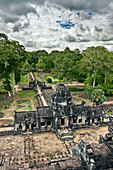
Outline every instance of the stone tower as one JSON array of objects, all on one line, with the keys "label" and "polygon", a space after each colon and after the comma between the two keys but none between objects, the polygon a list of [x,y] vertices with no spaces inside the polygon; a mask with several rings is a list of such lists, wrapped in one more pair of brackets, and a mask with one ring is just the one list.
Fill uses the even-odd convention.
[{"label": "stone tower", "polygon": [[55,104],[61,105],[64,106],[71,105],[72,103],[72,98],[70,93],[67,87],[62,83],[58,83],[51,98],[52,99],[52,103]]},{"label": "stone tower", "polygon": [[51,97],[52,106],[54,119],[54,127],[55,129],[69,127],[69,124],[70,120],[69,122],[71,112],[72,98],[70,93],[66,86],[62,83],[58,83],[54,91],[54,92]]}]

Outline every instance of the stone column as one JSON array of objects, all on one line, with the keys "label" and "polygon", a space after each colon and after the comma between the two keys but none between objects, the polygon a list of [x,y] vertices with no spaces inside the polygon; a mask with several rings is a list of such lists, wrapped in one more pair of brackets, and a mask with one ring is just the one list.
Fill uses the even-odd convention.
[{"label": "stone column", "polygon": [[31,124],[29,124],[29,130],[31,130]]},{"label": "stone column", "polygon": [[22,124],[22,131],[25,131],[26,129],[26,125],[24,124]]},{"label": "stone column", "polygon": [[19,124],[15,124],[14,129],[16,131],[18,131],[19,127]]},{"label": "stone column", "polygon": [[95,123],[97,123],[97,118],[95,118]]},{"label": "stone column", "polygon": [[73,117],[71,115],[70,120],[70,125],[74,124],[73,123]]},{"label": "stone column", "polygon": [[77,117],[77,124],[79,124],[79,117]]},{"label": "stone column", "polygon": [[36,128],[39,128],[39,123],[37,119],[36,124]]},{"label": "stone column", "polygon": [[68,116],[67,121],[67,127],[71,126],[70,125],[70,118]]},{"label": "stone column", "polygon": [[64,124],[66,128],[68,126],[68,122],[67,118],[64,118]]},{"label": "stone column", "polygon": [[45,129],[49,128],[47,126],[47,122],[45,122]]},{"label": "stone column", "polygon": [[90,118],[90,126],[92,123],[92,118]]},{"label": "stone column", "polygon": [[85,124],[85,116],[83,116],[82,119],[82,124]]}]

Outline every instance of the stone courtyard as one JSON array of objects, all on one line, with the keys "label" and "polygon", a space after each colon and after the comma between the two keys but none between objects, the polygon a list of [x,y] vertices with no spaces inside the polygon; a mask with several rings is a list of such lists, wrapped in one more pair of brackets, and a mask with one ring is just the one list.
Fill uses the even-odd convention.
[{"label": "stone courtyard", "polygon": [[[30,160],[43,161],[51,159],[60,158],[60,156],[64,155],[68,157],[70,154],[68,149],[67,148],[65,143],[63,143],[59,140],[57,138],[55,134],[48,133],[46,134],[29,135],[23,136],[10,136],[0,137],[0,152],[1,156],[0,161],[3,161],[5,163],[3,164],[9,165],[15,163],[21,164],[21,162],[29,162]],[[4,155],[4,160],[2,160],[2,155]],[[0,163],[1,165],[1,162]]]},{"label": "stone courtyard", "polygon": [[[0,163],[1,165],[4,161],[4,165],[6,166],[14,164],[18,164],[27,163],[31,161],[41,162],[49,160],[53,160],[70,157],[72,153],[71,154],[71,149],[75,144],[80,142],[81,139],[86,140],[86,138],[89,142],[90,143],[95,142],[93,143],[98,143],[98,141],[99,135],[103,135],[107,133],[108,131],[108,127],[102,127],[100,128],[95,130],[91,129],[77,130],[74,132],[75,136],[74,141],[64,142],[60,142],[62,141],[58,139],[55,134],[51,133],[37,134],[32,135],[30,134],[24,136],[20,135],[12,136],[4,136],[0,137]],[[2,161],[2,156],[4,156],[4,158]]]}]

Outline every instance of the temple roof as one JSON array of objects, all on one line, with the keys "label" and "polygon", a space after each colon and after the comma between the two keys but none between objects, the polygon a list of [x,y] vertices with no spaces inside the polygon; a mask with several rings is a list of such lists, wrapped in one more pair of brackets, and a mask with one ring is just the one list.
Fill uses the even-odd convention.
[{"label": "temple roof", "polygon": [[52,117],[53,115],[52,116],[52,111],[50,106],[46,106],[44,107],[37,107],[37,110],[39,117]]},{"label": "temple roof", "polygon": [[65,83],[58,83],[56,86],[55,91],[54,89],[54,94],[56,94],[56,96],[60,96],[63,97],[67,96],[71,96],[69,91],[68,88],[63,84]]}]

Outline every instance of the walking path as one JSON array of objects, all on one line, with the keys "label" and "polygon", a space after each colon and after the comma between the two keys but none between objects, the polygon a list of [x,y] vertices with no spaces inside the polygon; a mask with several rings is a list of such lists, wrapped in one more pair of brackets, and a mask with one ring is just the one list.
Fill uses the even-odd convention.
[{"label": "walking path", "polygon": [[34,76],[32,72],[29,73],[29,74],[33,82],[34,81],[35,81],[38,93],[38,95],[39,95],[42,102],[43,106],[48,106],[47,101],[44,96],[43,91],[42,92],[38,84],[37,85],[37,81],[36,81]]},{"label": "walking path", "polygon": [[0,128],[0,132],[5,131],[11,131],[15,128],[13,127],[2,127],[4,128]]}]

